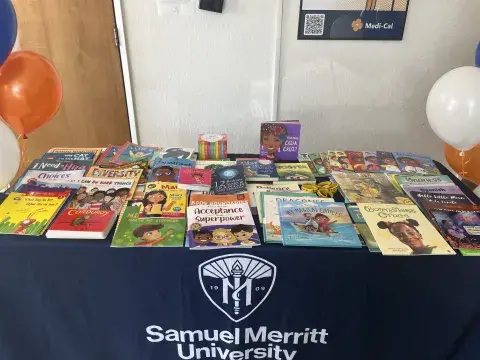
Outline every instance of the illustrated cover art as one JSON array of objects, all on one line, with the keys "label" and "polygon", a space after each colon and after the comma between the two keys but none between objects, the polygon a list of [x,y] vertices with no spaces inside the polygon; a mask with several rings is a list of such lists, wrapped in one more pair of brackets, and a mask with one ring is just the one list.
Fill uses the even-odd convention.
[{"label": "illustrated cover art", "polygon": [[366,166],[365,160],[363,154],[363,152],[359,151],[347,151],[345,152],[351,165],[352,166],[354,171],[357,172],[363,173],[367,171]]},{"label": "illustrated cover art", "polygon": [[103,177],[112,177],[114,173],[110,173],[108,176],[108,170],[120,171],[124,171],[135,170],[135,171],[142,170],[138,183],[139,184],[145,184],[148,180],[149,166],[149,162],[147,158],[143,158],[138,160],[120,165],[111,164],[107,166],[101,166],[97,165],[93,166],[89,169],[89,173],[93,173],[93,170],[97,169],[97,173],[105,172],[107,175]]},{"label": "illustrated cover art", "polygon": [[426,185],[422,186],[416,185],[403,185],[402,187],[406,193],[410,195],[413,191],[419,192],[430,193],[447,194],[464,195],[463,191],[459,187],[454,184],[445,184],[441,185]]},{"label": "illustrated cover art", "polygon": [[375,239],[357,205],[347,205],[347,209],[353,221],[358,232],[363,239],[366,245],[370,252],[381,252],[379,247],[375,240]]},{"label": "illustrated cover art", "polygon": [[83,170],[84,172],[88,169],[91,164],[91,161],[74,160],[68,161],[64,160],[46,159],[36,159],[29,165],[28,170],[49,171],[66,171]]},{"label": "illustrated cover art", "polygon": [[188,159],[172,158],[165,158],[159,158],[155,160],[150,174],[148,179],[151,183],[152,181],[171,182],[178,182],[178,179],[180,168],[195,168],[195,162]]},{"label": "illustrated cover art", "polygon": [[443,185],[447,184],[448,185],[455,185],[448,175],[428,176],[404,175],[395,175],[396,180],[401,186],[405,185],[408,186]]},{"label": "illustrated cover art", "polygon": [[195,194],[191,193],[189,203],[190,206],[201,205],[225,205],[232,204],[245,203],[250,204],[250,198],[248,193],[244,193],[229,195],[213,195]]},{"label": "illustrated cover art", "polygon": [[52,148],[45,153],[43,158],[45,158],[52,155],[52,153],[59,154],[65,154],[63,155],[59,155],[59,158],[55,158],[58,160],[82,160],[91,159],[93,164],[102,152],[102,148]]},{"label": "illustrated cover art", "polygon": [[187,215],[188,223],[187,232],[188,242],[191,249],[199,249],[203,250],[216,249],[235,247],[250,247],[260,245],[260,239],[248,204],[244,203],[239,204],[219,205],[205,205],[189,206],[187,210]]},{"label": "illustrated cover art", "polygon": [[185,237],[186,219],[158,218],[139,218],[139,208],[135,206],[127,206],[120,220],[111,244],[112,247],[183,247]]},{"label": "illustrated cover art", "polygon": [[440,172],[431,158],[427,156],[401,152],[394,152],[393,155],[397,163],[400,168],[401,172],[414,173],[425,175],[440,175]]},{"label": "illustrated cover art", "polygon": [[411,200],[402,192],[397,189],[389,180],[385,175],[380,173],[376,174],[372,173],[343,173],[337,172],[333,174],[334,181],[338,183],[342,191],[346,198],[345,201],[349,203],[384,203],[413,204]]},{"label": "illustrated cover art", "polygon": [[435,228],[427,219],[416,205],[376,204],[359,204],[359,208],[383,254],[386,255],[455,255],[454,251]]},{"label": "illustrated cover art", "polygon": [[301,0],[298,30],[298,40],[402,40],[406,21],[409,0]]},{"label": "illustrated cover art", "polygon": [[[70,208],[68,207],[62,211],[49,229],[49,232],[63,231],[70,232],[90,232],[101,233],[109,231],[117,214],[115,211],[106,209],[102,210],[75,208]],[[51,232],[47,237],[53,237]]]},{"label": "illustrated cover art", "polygon": [[112,168],[108,168],[97,166],[92,166],[89,170],[86,176],[93,177],[107,178],[124,179],[133,179],[134,181],[133,187],[136,187],[139,182],[142,175],[143,175],[144,171],[143,169],[133,168],[120,169]]},{"label": "illustrated cover art", "polygon": [[122,146],[117,152],[111,160],[111,162],[120,165],[138,160],[144,158],[151,159],[157,150],[158,152],[158,147],[142,146],[128,142]]},{"label": "illustrated cover art", "polygon": [[236,161],[222,160],[200,160],[195,162],[195,168],[200,169],[204,169],[213,170],[217,168],[220,168],[230,166],[234,166],[236,165]]},{"label": "illustrated cover art", "polygon": [[283,245],[291,246],[343,247],[361,248],[362,246],[349,215],[343,203],[329,202],[317,202],[283,201],[278,201]]},{"label": "illustrated cover art", "polygon": [[191,159],[192,156],[194,152],[194,149],[190,148],[169,147],[162,150],[160,153],[163,158],[187,159]]},{"label": "illustrated cover art", "polygon": [[319,177],[320,175],[312,160],[310,158],[308,153],[299,153],[298,158],[298,162],[307,164],[310,169],[312,173],[315,177]]},{"label": "illustrated cover art", "polygon": [[238,166],[233,166],[215,169],[213,170],[212,181],[212,192],[217,195],[222,195],[239,193],[247,191],[244,168],[237,165]]},{"label": "illustrated cover art", "polygon": [[145,187],[145,193],[140,212],[142,217],[157,217],[180,218],[184,218],[187,201],[187,194],[185,189],[179,189],[177,184],[157,182],[148,182]]},{"label": "illustrated cover art", "polygon": [[247,184],[247,187],[250,198],[250,203],[252,208],[257,208],[257,204],[261,204],[260,197],[259,193],[264,192],[300,192],[299,184],[295,182],[286,182],[288,183],[266,184]]},{"label": "illustrated cover art", "polygon": [[266,122],[261,124],[260,147],[260,158],[276,161],[297,161],[299,150],[301,126],[300,122],[296,121],[290,122]]},{"label": "illustrated cover art", "polygon": [[373,151],[363,151],[363,155],[366,167],[366,171],[370,173],[377,173],[382,171],[381,166],[380,168],[379,163],[376,151],[372,152]]},{"label": "illustrated cover art", "polygon": [[319,198],[313,193],[297,193],[265,192],[261,194],[261,199],[263,218],[260,219],[263,224],[264,238],[264,242],[282,243],[282,235],[280,221],[279,209],[277,201],[290,201],[313,202],[333,202],[334,200],[330,198]]},{"label": "illustrated cover art", "polygon": [[469,198],[464,195],[460,194],[431,193],[425,192],[411,191],[409,194],[414,201],[416,203],[422,206],[427,203],[432,203],[453,204],[472,204]]},{"label": "illustrated cover art", "polygon": [[390,152],[381,151],[377,151],[377,155],[378,163],[383,173],[384,172],[400,173],[400,170],[397,163],[394,158],[392,153]]},{"label": "illustrated cover art", "polygon": [[428,210],[449,242],[451,246],[459,250],[464,255],[480,255],[480,207],[473,205],[453,205],[437,204],[431,203]]},{"label": "illustrated cover art", "polygon": [[[178,180],[179,184],[184,185],[203,188],[210,189],[212,182],[212,174],[213,174],[212,170],[204,169],[181,168],[179,174],[179,178]],[[190,189],[194,191],[194,188]]]},{"label": "illustrated cover art", "polygon": [[293,181],[299,184],[313,183],[314,184],[316,183],[316,179],[310,170],[307,164],[303,163],[275,163],[276,167],[279,177],[279,182],[289,182]]},{"label": "illustrated cover art", "polygon": [[331,173],[331,172],[328,160],[327,155],[326,153],[308,153],[309,158],[310,158],[314,165],[318,173],[318,176],[326,176]]},{"label": "illustrated cover art", "polygon": [[329,165],[332,172],[335,171],[342,171],[343,169],[342,165],[339,161],[338,159],[337,152],[333,150],[328,150],[327,154],[328,160]]},{"label": "illustrated cover art", "polygon": [[69,192],[62,192],[57,195],[51,196],[33,196],[21,193],[13,192],[8,195],[0,207],[0,233],[5,234],[28,235],[41,235],[67,199]]},{"label": "illustrated cover art", "polygon": [[122,146],[109,145],[104,152],[100,155],[95,164],[99,166],[106,166],[117,165],[111,162],[113,160],[117,153],[122,147]]},{"label": "illustrated cover art", "polygon": [[245,173],[245,177],[247,181],[277,181],[279,178],[275,165],[275,164],[272,160],[262,159],[246,159],[240,158],[236,160],[237,165],[243,166]]},{"label": "illustrated cover art", "polygon": [[15,185],[15,189],[18,189],[21,185],[25,184],[32,185],[38,185],[43,181],[50,182],[48,181],[63,182],[70,182],[68,181],[82,178],[84,174],[84,170],[60,171],[47,171],[31,170],[27,170],[23,176]]}]

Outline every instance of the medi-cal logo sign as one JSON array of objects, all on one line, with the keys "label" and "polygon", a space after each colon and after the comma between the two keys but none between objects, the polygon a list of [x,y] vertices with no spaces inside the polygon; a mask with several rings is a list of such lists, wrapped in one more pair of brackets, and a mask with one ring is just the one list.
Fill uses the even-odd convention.
[{"label": "medi-cal logo sign", "polygon": [[[327,344],[327,329],[307,328],[299,332],[282,332],[275,330],[270,330],[266,325],[258,328],[235,328],[233,332],[225,330],[210,329],[200,330],[185,330],[165,329],[158,325],[151,325],[146,327],[146,339],[152,343],[174,342],[177,346],[177,352],[180,359],[212,359],[237,360],[260,359],[293,360],[299,351],[290,345],[313,344]],[[276,266],[262,258],[246,254],[230,254],[214,258],[199,265],[198,271],[200,283],[205,294],[212,304],[216,307],[232,321],[239,322],[247,318],[266,300],[274,285],[276,277]],[[263,345],[258,347],[253,347],[254,343]],[[231,350],[232,346],[242,350]]]}]

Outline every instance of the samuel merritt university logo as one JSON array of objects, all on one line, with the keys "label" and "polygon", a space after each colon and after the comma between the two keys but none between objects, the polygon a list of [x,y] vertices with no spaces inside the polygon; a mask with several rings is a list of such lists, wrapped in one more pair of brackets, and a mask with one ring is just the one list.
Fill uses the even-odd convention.
[{"label": "samuel merritt university logo", "polygon": [[352,22],[352,28],[354,32],[357,32],[363,29],[364,25],[361,18],[358,18]]},{"label": "samuel merritt university logo", "polygon": [[240,322],[252,314],[264,301],[268,296],[274,285],[276,276],[276,266],[261,258],[246,254],[231,254],[217,257],[216,257],[199,265],[199,279],[204,292],[212,303],[229,318],[235,322]]}]

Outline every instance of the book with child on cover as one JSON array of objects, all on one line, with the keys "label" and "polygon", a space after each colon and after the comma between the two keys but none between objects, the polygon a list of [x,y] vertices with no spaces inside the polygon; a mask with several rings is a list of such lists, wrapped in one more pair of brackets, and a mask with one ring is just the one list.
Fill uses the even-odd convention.
[{"label": "book with child on cover", "polygon": [[285,121],[283,122],[265,122],[261,124],[260,147],[260,158],[275,161],[297,161],[299,152],[300,140],[301,125],[299,121]]}]

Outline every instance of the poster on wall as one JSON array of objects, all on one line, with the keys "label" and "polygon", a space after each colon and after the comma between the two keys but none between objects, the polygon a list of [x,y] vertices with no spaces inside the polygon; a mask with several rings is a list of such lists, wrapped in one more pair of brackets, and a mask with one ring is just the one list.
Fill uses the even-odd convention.
[{"label": "poster on wall", "polygon": [[408,8],[409,0],[301,0],[298,33],[298,40],[402,40],[404,31]]}]

